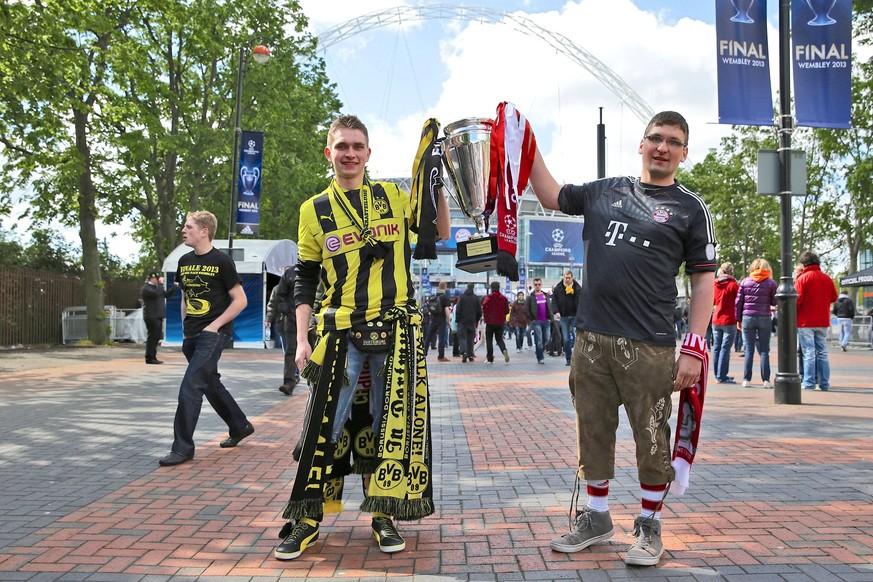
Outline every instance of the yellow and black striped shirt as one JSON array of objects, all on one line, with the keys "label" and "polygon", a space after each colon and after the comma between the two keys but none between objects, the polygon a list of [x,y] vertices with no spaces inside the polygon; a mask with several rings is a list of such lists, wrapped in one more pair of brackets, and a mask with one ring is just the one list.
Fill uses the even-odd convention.
[{"label": "yellow and black striped shirt", "polygon": [[[384,258],[364,258],[366,245],[361,235],[363,197],[360,189],[344,191],[334,181],[327,189],[303,203],[300,210],[298,249],[300,261],[320,263],[324,295],[319,317],[318,331],[342,330],[376,319],[391,307],[404,306],[415,297],[410,267],[411,257],[409,225],[413,215],[408,194],[394,184],[385,182],[368,182],[371,191],[368,197],[368,226],[374,239],[382,243],[387,252]],[[347,213],[350,208],[355,221]]]}]

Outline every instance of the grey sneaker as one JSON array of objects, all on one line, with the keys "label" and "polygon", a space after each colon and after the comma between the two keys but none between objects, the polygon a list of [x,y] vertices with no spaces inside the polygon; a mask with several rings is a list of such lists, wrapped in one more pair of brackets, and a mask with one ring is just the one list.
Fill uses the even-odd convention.
[{"label": "grey sneaker", "polygon": [[565,553],[571,553],[580,551],[593,544],[607,540],[613,536],[614,528],[609,511],[601,512],[586,507],[577,512],[572,531],[552,540],[550,546],[552,550]]},{"label": "grey sneaker", "polygon": [[661,521],[650,518],[638,517],[634,523],[634,530],[635,542],[628,551],[625,560],[626,565],[651,566],[657,565],[664,551],[661,535]]}]

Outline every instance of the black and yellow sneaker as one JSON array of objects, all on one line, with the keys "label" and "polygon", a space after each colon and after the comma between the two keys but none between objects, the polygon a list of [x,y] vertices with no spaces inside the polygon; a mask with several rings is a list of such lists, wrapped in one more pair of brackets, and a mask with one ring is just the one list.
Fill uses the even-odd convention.
[{"label": "black and yellow sneaker", "polygon": [[399,552],[405,549],[405,541],[395,527],[391,519],[387,517],[374,517],[372,521],[372,529],[380,550],[385,553],[390,553]]},{"label": "black and yellow sneaker", "polygon": [[282,560],[291,560],[300,556],[306,548],[313,544],[318,539],[319,529],[319,523],[308,518],[303,518],[293,525],[290,532],[284,538],[281,544],[276,547],[274,554],[275,558]]}]

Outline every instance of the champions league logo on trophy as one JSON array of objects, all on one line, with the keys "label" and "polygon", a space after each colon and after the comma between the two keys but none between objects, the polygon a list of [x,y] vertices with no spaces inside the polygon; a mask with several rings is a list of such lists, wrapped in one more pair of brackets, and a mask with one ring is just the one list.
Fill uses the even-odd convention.
[{"label": "champions league logo on trophy", "polygon": [[444,164],[450,177],[452,194],[463,213],[474,222],[476,231],[467,241],[457,241],[458,255],[457,267],[471,273],[476,273],[496,269],[497,265],[497,237],[487,232],[487,216],[488,185],[491,173],[491,155],[490,146],[492,121],[482,118],[466,118],[445,126],[445,138],[442,144]]}]

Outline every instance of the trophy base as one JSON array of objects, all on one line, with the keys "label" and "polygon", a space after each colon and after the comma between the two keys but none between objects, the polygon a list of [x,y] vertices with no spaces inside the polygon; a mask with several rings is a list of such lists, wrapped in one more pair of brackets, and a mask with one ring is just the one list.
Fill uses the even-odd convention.
[{"label": "trophy base", "polygon": [[497,269],[497,240],[496,236],[488,236],[486,237],[476,238],[457,243],[458,253],[458,260],[456,267],[470,273],[479,273]]}]

